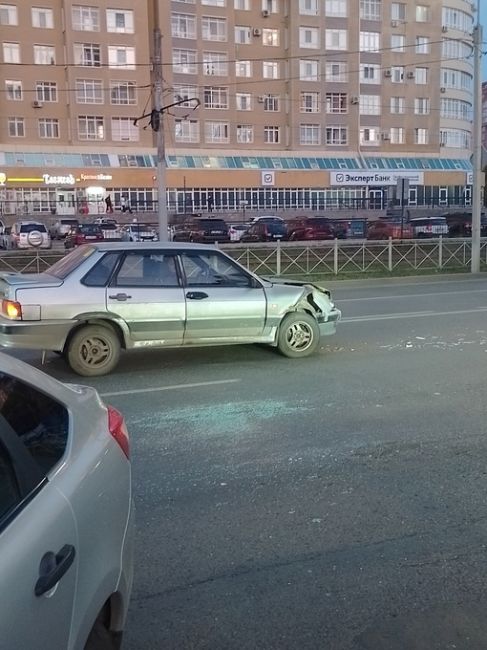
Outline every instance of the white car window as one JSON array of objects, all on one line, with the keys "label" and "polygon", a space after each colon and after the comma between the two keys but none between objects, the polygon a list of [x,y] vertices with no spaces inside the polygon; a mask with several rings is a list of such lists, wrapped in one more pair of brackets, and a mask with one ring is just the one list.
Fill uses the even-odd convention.
[{"label": "white car window", "polygon": [[186,286],[214,286],[237,287],[246,287],[250,286],[250,277],[239,267],[226,258],[216,253],[200,253],[187,253],[182,256],[182,263],[186,278]]}]

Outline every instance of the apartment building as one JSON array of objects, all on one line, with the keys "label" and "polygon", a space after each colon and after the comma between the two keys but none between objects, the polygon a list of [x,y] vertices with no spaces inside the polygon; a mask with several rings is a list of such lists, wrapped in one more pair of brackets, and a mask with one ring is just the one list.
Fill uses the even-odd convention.
[{"label": "apartment building", "polygon": [[126,0],[44,0],[40,3],[23,0],[0,2],[3,89],[0,95],[0,112],[8,118],[0,123],[0,201],[5,212],[24,204],[39,209],[99,210],[104,195],[109,192],[117,205],[124,194],[138,207],[152,207],[156,198],[154,133],[143,120],[135,127],[132,120],[152,109],[152,34],[156,24],[162,32],[163,105],[180,103],[164,112],[168,199],[171,210],[205,210],[210,194],[215,209],[255,208],[260,209],[319,209],[344,205],[380,208],[397,199],[397,179],[408,179],[407,198],[410,205],[470,204],[471,196],[471,150],[473,87],[472,33],[475,17],[473,5],[465,0],[160,0],[134,4]]}]

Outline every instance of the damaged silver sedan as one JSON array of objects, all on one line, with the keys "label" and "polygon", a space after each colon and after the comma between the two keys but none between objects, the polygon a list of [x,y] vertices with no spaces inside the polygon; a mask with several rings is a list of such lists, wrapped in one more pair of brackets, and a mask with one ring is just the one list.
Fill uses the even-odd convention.
[{"label": "damaged silver sedan", "polygon": [[121,351],[139,348],[204,346],[248,343],[265,343],[278,348],[284,356],[298,358],[310,355],[317,350],[321,336],[334,334],[341,314],[332,301],[330,293],[316,285],[294,282],[275,282],[259,278],[216,247],[181,243],[90,243],[80,246],[41,274],[0,273],[0,290],[2,301],[0,320],[0,343],[3,347],[54,351],[62,354],[73,370],[84,377],[108,374],[117,366]]}]

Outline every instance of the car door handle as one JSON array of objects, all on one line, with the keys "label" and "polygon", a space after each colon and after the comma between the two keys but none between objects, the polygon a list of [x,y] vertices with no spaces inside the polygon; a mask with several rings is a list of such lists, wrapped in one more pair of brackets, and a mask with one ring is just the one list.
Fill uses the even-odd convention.
[{"label": "car door handle", "polygon": [[128,295],[125,293],[120,293],[113,295],[109,295],[109,298],[112,299],[119,301],[125,301],[132,298],[132,296]]},{"label": "car door handle", "polygon": [[187,293],[186,294],[186,298],[187,298],[191,300],[200,300],[205,299],[209,297],[207,293],[198,291],[191,291]]},{"label": "car door handle", "polygon": [[75,556],[75,547],[66,543],[55,556],[53,552],[45,553],[41,561],[41,572],[45,566],[48,570],[40,576],[37,581],[35,587],[35,595],[40,596],[49,591],[55,586],[64,575],[73,563]]}]

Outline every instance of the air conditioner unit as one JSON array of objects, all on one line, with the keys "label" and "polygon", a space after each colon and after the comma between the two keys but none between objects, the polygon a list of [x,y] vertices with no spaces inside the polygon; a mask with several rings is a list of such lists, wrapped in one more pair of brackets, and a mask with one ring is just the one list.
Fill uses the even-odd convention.
[{"label": "air conditioner unit", "polygon": [[390,70],[385,70],[384,73],[384,77],[392,77],[392,71]]},{"label": "air conditioner unit", "polygon": [[259,28],[254,28],[252,34],[257,37],[261,36],[262,32],[263,31]]},{"label": "air conditioner unit", "polygon": [[259,95],[257,99],[258,103],[264,103],[266,98],[265,96],[261,95],[260,97]]},{"label": "air conditioner unit", "polygon": [[446,92],[446,88],[444,87],[440,87],[440,93],[444,93]]},{"label": "air conditioner unit", "polygon": [[33,101],[32,102],[32,107],[35,108],[41,108],[43,107],[43,103],[41,101],[35,100]]},{"label": "air conditioner unit", "polygon": [[391,23],[391,27],[394,28],[398,27],[398,21],[394,20],[392,20]]},{"label": "air conditioner unit", "polygon": [[443,33],[447,33],[448,31],[448,27],[446,26],[442,26],[442,31]]},{"label": "air conditioner unit", "polygon": [[262,10],[262,16],[265,17],[269,17],[270,13],[269,10]]},{"label": "air conditioner unit", "polygon": [[359,97],[357,96],[352,96],[350,99],[350,104],[357,105],[355,104],[359,104]]},{"label": "air conditioner unit", "polygon": [[414,79],[415,77],[415,73],[413,71],[409,71],[406,76],[410,79]]},{"label": "air conditioner unit", "polygon": [[386,140],[386,141],[390,140],[390,134],[386,132],[384,132],[383,134],[382,132],[381,138],[382,136],[382,140]]}]

